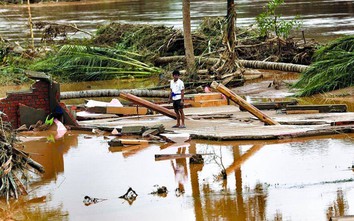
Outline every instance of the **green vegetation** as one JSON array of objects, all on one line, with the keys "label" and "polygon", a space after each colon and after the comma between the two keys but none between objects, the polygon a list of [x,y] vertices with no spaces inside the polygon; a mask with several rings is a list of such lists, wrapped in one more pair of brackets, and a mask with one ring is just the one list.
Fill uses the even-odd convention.
[{"label": "green vegetation", "polygon": [[301,90],[298,94],[298,96],[309,96],[317,93],[321,93],[354,85],[354,36],[347,36],[334,41],[316,51],[314,58],[315,60],[313,64],[303,74],[301,78],[294,86],[296,88],[300,88]]},{"label": "green vegetation", "polygon": [[63,79],[67,79],[73,81],[85,81],[94,80],[111,79],[115,77],[127,77],[131,76],[138,77],[147,77],[160,71],[158,68],[152,67],[138,60],[140,55],[130,52],[108,47],[92,47],[80,45],[63,45],[60,49],[54,56],[49,56],[47,59],[37,62],[30,67],[30,69],[38,71],[43,71],[47,73],[59,76]]},{"label": "green vegetation", "polygon": [[302,23],[299,16],[297,16],[293,19],[289,21],[288,21],[281,19],[282,15],[277,13],[276,11],[283,3],[284,5],[284,0],[270,0],[267,4],[263,13],[259,14],[256,18],[261,36],[267,36],[272,32],[274,32],[277,37],[280,37],[287,38],[292,30],[294,29],[298,29],[301,27]]}]

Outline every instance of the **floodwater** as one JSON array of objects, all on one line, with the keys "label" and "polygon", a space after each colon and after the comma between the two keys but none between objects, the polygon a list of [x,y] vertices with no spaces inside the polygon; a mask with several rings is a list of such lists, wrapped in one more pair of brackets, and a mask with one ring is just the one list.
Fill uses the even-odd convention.
[{"label": "floodwater", "polygon": [[[46,167],[46,172],[41,179],[37,179],[30,187],[30,194],[18,202],[10,204],[5,216],[0,213],[0,217],[6,217],[22,221],[24,216],[29,220],[151,220],[235,220],[239,221],[254,220],[264,220],[323,221],[328,220],[327,215],[354,215],[354,172],[352,168],[354,161],[354,135],[340,135],[328,137],[320,137],[294,140],[229,142],[192,141],[185,143],[186,136],[172,137],[178,142],[171,146],[154,144],[130,148],[126,151],[110,148],[104,136],[99,136],[89,133],[68,132],[63,138],[53,141],[52,135],[44,134],[47,138],[37,141],[25,142],[25,150],[33,154],[33,158]],[[177,153],[203,153],[204,164],[190,164],[188,159],[155,160],[155,154],[174,154]],[[130,186],[138,195],[135,199],[127,200],[118,198],[126,193]],[[86,206],[83,202],[85,195],[106,200]],[[156,185],[166,187],[169,192],[165,195],[150,194],[157,189]],[[228,179],[224,180],[218,178],[223,167],[226,171]]]},{"label": "floodwater", "polygon": [[[25,142],[25,149],[32,154],[33,158],[45,167],[46,173],[40,177],[33,174],[34,182],[29,186],[30,194],[17,201],[11,201],[8,206],[0,200],[0,220],[129,220],[235,220],[240,221],[259,220],[325,221],[329,215],[354,215],[354,134],[346,134],[327,137],[313,137],[306,139],[271,141],[223,142],[199,141],[184,142],[186,136],[171,138],[178,140],[177,144],[170,146],[154,144],[133,147],[126,151],[122,151],[109,147],[104,137],[88,133],[70,131],[62,138],[55,140],[55,134],[33,134],[44,137],[37,141]],[[163,24],[180,28],[182,25],[181,0],[138,0],[136,1],[102,1],[96,4],[65,4],[46,7],[32,7],[32,14],[34,21],[51,21],[61,23],[74,23],[84,30],[93,31],[100,25],[113,21],[137,23]],[[337,1],[316,0],[312,1],[302,1],[288,0],[286,5],[282,9],[288,19],[299,13],[304,18],[304,28],[306,37],[314,37],[318,40],[334,38],[342,34],[353,34],[354,18],[354,2],[345,0]],[[7,39],[22,41],[26,39],[27,8],[23,7],[14,7],[2,6],[0,10],[0,35]],[[114,81],[86,82],[61,85],[61,91],[109,88],[144,88],[153,86],[151,82],[140,80]],[[226,1],[200,1],[191,1],[193,24],[194,29],[205,15],[220,16],[224,15]],[[256,15],[260,12],[266,1],[238,0],[238,25],[251,25]],[[193,165],[186,159],[155,161],[155,154],[174,154],[177,153],[202,153],[205,161],[203,165]],[[130,186],[138,195],[135,199],[125,200],[118,197],[126,193]],[[8,90],[29,89],[29,84],[16,87],[1,87],[0,94],[2,98]],[[86,206],[83,202],[85,195],[106,200]],[[168,187],[168,195],[150,194],[156,190],[156,185]],[[219,174],[224,167],[227,173],[227,180],[219,179]]]},{"label": "floodwater", "polygon": [[[135,0],[131,1],[123,0],[111,0],[101,1],[85,0],[80,3],[57,3],[32,5],[31,9],[33,22],[44,21],[62,24],[75,24],[79,28],[86,31],[95,32],[98,26],[112,22],[141,23],[154,24],[172,26],[178,28],[182,27],[182,0]],[[319,41],[332,39],[341,35],[348,35],[354,33],[354,2],[351,0],[285,0],[286,4],[280,8],[279,13],[285,19],[291,19],[300,14],[303,21],[303,29],[307,38],[314,38]],[[12,40],[25,41],[29,39],[28,16],[28,11],[26,6],[0,6],[0,35],[6,39]],[[209,16],[224,16],[226,13],[226,0],[216,0],[212,1],[204,0],[191,0],[191,6],[192,28],[196,28],[204,17]],[[237,26],[248,26],[254,24],[256,16],[262,12],[264,7],[268,1],[240,0],[242,1],[234,1],[237,5]],[[293,35],[300,37],[302,33],[299,31]],[[86,37],[79,34],[75,37]],[[38,31],[36,35],[40,39]]]}]

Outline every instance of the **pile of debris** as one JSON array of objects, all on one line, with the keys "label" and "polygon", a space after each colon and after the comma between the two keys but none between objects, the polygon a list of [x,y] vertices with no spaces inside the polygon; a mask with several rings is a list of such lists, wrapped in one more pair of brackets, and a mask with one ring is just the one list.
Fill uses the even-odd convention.
[{"label": "pile of debris", "polygon": [[0,133],[0,166],[0,198],[5,197],[8,202],[10,198],[14,198],[18,199],[20,195],[27,195],[27,191],[26,189],[29,179],[27,172],[33,169],[37,172],[44,173],[44,167],[30,158],[29,154],[20,149],[24,148],[16,137],[16,134],[17,131],[13,130],[10,124],[6,122],[3,122],[0,117],[1,124]]}]

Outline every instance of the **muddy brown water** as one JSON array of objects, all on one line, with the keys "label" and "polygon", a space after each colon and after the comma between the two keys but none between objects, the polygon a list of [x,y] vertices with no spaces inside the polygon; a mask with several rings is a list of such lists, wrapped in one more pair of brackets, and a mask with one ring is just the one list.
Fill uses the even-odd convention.
[{"label": "muddy brown water", "polygon": [[[46,21],[64,24],[75,24],[81,29],[92,32],[96,31],[97,27],[101,25],[116,21],[127,23],[142,23],[172,26],[178,28],[182,28],[182,1],[178,0],[136,0],[132,1],[122,0],[112,0],[102,1],[84,0],[80,3],[59,3],[31,5],[32,17],[34,22],[41,21]],[[283,15],[283,19],[292,19],[295,15],[300,15],[303,21],[303,29],[307,38],[314,38],[319,41],[332,39],[341,35],[348,35],[354,33],[354,2],[351,0],[312,0],[308,1],[300,0],[285,0],[286,3],[278,12]],[[28,12],[26,6],[0,6],[0,35],[7,39],[12,40],[25,41],[29,39],[28,18]],[[208,1],[206,0],[192,0],[191,7],[192,27],[196,28],[204,16],[225,16],[226,12],[226,0],[220,0]],[[236,1],[237,6],[237,25],[242,26],[248,26],[254,24],[256,16],[261,12],[268,1],[264,0],[260,1],[246,0]],[[300,30],[294,36],[301,36]],[[83,35],[79,34],[75,37],[88,37]],[[39,32],[35,37],[40,38]]]},{"label": "muddy brown water", "polygon": [[[235,220],[245,221],[250,220],[327,220],[327,214],[338,215],[354,214],[354,173],[351,168],[354,161],[354,135],[323,136],[314,138],[276,141],[216,142],[198,140],[184,143],[185,135],[170,137],[178,142],[171,146],[153,144],[134,148],[125,151],[109,148],[106,138],[89,133],[69,132],[61,139],[54,141],[50,133],[39,133],[34,136],[43,136],[42,140],[26,142],[25,149],[33,154],[33,158],[45,166],[46,172],[41,179],[36,179],[30,186],[30,195],[17,202],[12,202],[5,216],[21,221],[25,216],[32,220],[65,220]],[[155,154],[174,154],[177,153],[204,153],[204,165],[191,165],[187,159],[155,161]],[[117,197],[126,193],[129,187],[133,188],[138,195],[135,200],[128,201]],[[87,206],[83,202],[85,195],[107,200]],[[168,187],[167,195],[150,194],[156,190],[156,185]],[[221,180],[217,178],[224,166],[227,172],[227,180]],[[177,188],[185,190],[183,194],[176,192]]]},{"label": "muddy brown water", "polygon": [[[314,137],[298,140],[255,142],[223,142],[195,141],[183,143],[186,137],[174,138],[180,142],[168,147],[155,144],[132,148],[128,151],[122,152],[109,147],[105,138],[89,133],[71,131],[59,140],[54,140],[55,134],[35,134],[30,136],[41,136],[41,140],[25,142],[26,150],[32,154],[33,158],[45,166],[47,172],[41,177],[33,176],[29,195],[7,205],[0,200],[0,219],[31,220],[198,220],[310,220],[327,220],[327,214],[340,215],[354,215],[354,173],[351,168],[354,163],[354,135],[339,135],[328,137]],[[75,23],[84,30],[94,31],[98,25],[113,21],[172,25],[178,28],[182,26],[181,1],[142,0],[138,1],[102,1],[98,4],[66,4],[47,7],[32,7],[34,21],[54,21],[60,23]],[[288,18],[300,13],[304,19],[304,29],[307,37],[314,37],[318,40],[333,38],[342,34],[353,34],[354,18],[354,2],[345,0],[337,1],[289,1],[283,9]],[[0,35],[8,39],[25,40],[27,12],[24,7],[0,7]],[[221,1],[191,1],[194,29],[204,15],[220,16],[224,14],[226,3]],[[73,84],[65,84],[61,86],[62,91],[108,88],[130,88],[137,87],[137,81],[107,81],[102,82],[84,82]],[[238,2],[238,24],[247,25],[254,23],[254,16],[260,12],[265,1],[255,1],[246,0]],[[191,165],[187,159],[178,160],[154,161],[155,154],[182,153],[206,153],[204,165]],[[118,197],[124,194],[130,186],[139,194],[134,201],[129,202]],[[85,195],[108,200],[87,206],[83,202]],[[16,87],[2,87],[0,93],[2,97],[9,91],[28,89],[29,84]],[[149,194],[157,189],[155,185],[166,186],[169,191],[167,196]],[[228,172],[227,181],[217,179],[223,165]],[[150,82],[142,80],[138,87],[144,88],[152,86]],[[176,188],[184,189],[184,194],[175,193]],[[320,103],[320,99],[303,102]],[[267,99],[253,96],[251,99]]]}]

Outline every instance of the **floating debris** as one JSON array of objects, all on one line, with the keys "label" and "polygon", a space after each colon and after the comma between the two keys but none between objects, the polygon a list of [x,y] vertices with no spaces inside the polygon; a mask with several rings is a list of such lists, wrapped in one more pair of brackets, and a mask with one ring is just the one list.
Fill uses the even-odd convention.
[{"label": "floating debris", "polygon": [[136,199],[138,195],[130,186],[129,188],[125,194],[119,197],[120,198],[124,199],[131,205]]},{"label": "floating debris", "polygon": [[192,164],[203,164],[204,162],[204,160],[201,154],[197,154],[193,155],[191,158],[190,156],[189,162]]},{"label": "floating debris", "polygon": [[167,187],[163,186],[160,187],[159,185],[154,185],[155,188],[156,186],[156,190],[150,193],[152,194],[156,194],[163,197],[166,197],[168,193]]},{"label": "floating debris", "polygon": [[28,176],[27,171],[32,168],[36,171],[40,173],[44,173],[44,167],[30,158],[29,154],[21,150],[22,146],[17,138],[17,134],[15,130],[13,130],[11,124],[7,122],[3,122],[1,117],[0,119],[0,179],[0,197],[5,197],[7,202],[11,197],[18,199],[20,195],[27,195],[26,187],[28,184],[29,177]]},{"label": "floating debris", "polygon": [[107,199],[94,198],[88,197],[90,196],[85,196],[83,202],[83,203],[87,206],[101,202],[107,200]]}]

